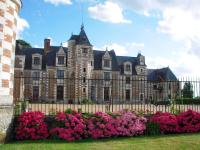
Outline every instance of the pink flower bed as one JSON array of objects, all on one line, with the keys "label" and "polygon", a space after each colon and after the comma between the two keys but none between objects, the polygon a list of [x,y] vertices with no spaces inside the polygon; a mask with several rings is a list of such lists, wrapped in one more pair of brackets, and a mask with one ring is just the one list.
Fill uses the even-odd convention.
[{"label": "pink flower bed", "polygon": [[159,123],[161,132],[166,133],[176,133],[178,128],[177,119],[178,118],[174,115],[169,113],[156,112],[156,114],[155,114],[150,118],[150,122]]},{"label": "pink flower bed", "polygon": [[66,114],[61,112],[57,114],[55,119],[60,125],[57,127],[50,130],[50,134],[53,136],[57,136],[55,137],[69,141],[79,140],[85,138],[86,126],[82,117],[82,114],[75,112],[74,112],[71,114]]},{"label": "pink flower bed", "polygon": [[33,140],[46,139],[48,136],[48,131],[47,126],[44,121],[45,116],[40,112],[26,112],[22,114],[21,114],[18,119],[17,122],[17,127],[15,129],[16,139],[19,140]]},{"label": "pink flower bed", "polygon": [[136,116],[134,113],[126,111],[121,111],[121,112],[110,114],[99,112],[92,114],[91,113],[88,117],[84,117],[79,113],[66,114],[64,113],[58,113],[56,116],[56,121],[60,123],[60,126],[52,129],[50,130],[50,134],[64,140],[71,141],[77,140],[85,138],[94,138],[92,139],[104,138],[120,136],[131,136],[142,135],[144,132],[146,128],[145,124],[146,120],[145,118]]},{"label": "pink flower bed", "polygon": [[150,122],[152,122],[159,123],[161,132],[166,133],[190,133],[199,132],[200,130],[200,113],[195,112],[191,110],[188,110],[188,111],[180,113],[181,114],[175,115],[168,113],[164,113],[158,112],[155,114],[150,118]]},{"label": "pink flower bed", "polygon": [[147,120],[143,117],[139,117],[134,113],[130,111],[124,111],[124,110],[119,112],[120,116],[117,119],[117,132],[119,136],[133,136],[140,135],[144,134],[145,128],[146,130],[146,126],[145,124]]},{"label": "pink flower bed", "polygon": [[[113,137],[124,136],[134,136],[143,135],[146,128],[146,118],[137,115],[133,112],[125,110],[110,114],[101,112],[86,115],[73,111],[67,113],[59,112],[55,117],[55,121],[51,121],[54,125],[48,133],[48,128],[44,120],[45,118],[44,114],[40,112],[26,112],[20,115],[17,120],[17,125],[15,129],[16,137],[17,140],[32,140],[45,139],[49,136],[64,140],[71,141],[89,138],[93,138],[93,139]],[[162,133],[175,133],[200,132],[200,113],[195,112],[189,109],[188,111],[175,115],[168,113],[164,113],[158,112],[149,118],[149,122],[158,123]]]}]

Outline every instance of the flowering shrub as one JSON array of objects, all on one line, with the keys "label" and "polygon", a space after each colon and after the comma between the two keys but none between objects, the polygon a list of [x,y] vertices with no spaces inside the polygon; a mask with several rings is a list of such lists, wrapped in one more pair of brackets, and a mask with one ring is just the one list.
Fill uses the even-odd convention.
[{"label": "flowering shrub", "polygon": [[100,112],[94,114],[94,116],[89,119],[87,123],[88,131],[89,135],[93,138],[100,138],[118,136],[134,136],[143,134],[146,128],[145,121],[146,123],[146,119],[145,118],[136,116],[135,114],[129,111],[123,111],[113,114],[107,114]]},{"label": "flowering shrub", "polygon": [[16,139],[21,140],[31,140],[46,139],[48,136],[48,131],[47,126],[44,121],[44,119],[45,117],[43,113],[39,112],[25,112],[20,115],[17,121],[17,127],[15,128],[16,138]]},{"label": "flowering shrub", "polygon": [[200,113],[195,112],[191,110],[188,110],[188,111],[180,113],[177,117],[177,119],[179,127],[178,132],[182,133],[195,132],[199,132],[200,130]]},{"label": "flowering shrub", "polygon": [[79,140],[80,139],[84,138],[85,134],[85,130],[86,126],[85,127],[84,121],[82,117],[82,114],[78,113],[74,111],[73,112],[72,114],[66,114],[61,112],[57,114],[55,120],[59,123],[58,127],[56,127],[50,130],[50,134],[53,136],[69,141]]},{"label": "flowering shrub", "polygon": [[117,118],[117,131],[119,136],[131,136],[142,135],[144,132],[146,128],[145,122],[146,124],[146,118],[142,117],[140,117],[136,116],[136,114],[132,112],[123,110],[119,112],[120,116],[120,117]]},{"label": "flowering shrub", "polygon": [[118,134],[117,129],[116,131],[117,124],[117,120],[110,115],[102,112],[98,112],[96,113],[87,119],[86,123],[87,127],[88,133],[89,136],[95,139],[99,138],[110,137],[117,136]]},{"label": "flowering shrub", "polygon": [[176,116],[172,114],[168,113],[156,112],[156,114],[155,114],[150,118],[150,122],[157,123],[159,123],[161,132],[164,133],[176,133],[178,129],[178,125]]}]

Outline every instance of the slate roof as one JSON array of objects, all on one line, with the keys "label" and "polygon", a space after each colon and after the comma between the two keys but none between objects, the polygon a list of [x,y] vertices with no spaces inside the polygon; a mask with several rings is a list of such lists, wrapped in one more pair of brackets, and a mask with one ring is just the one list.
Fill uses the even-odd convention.
[{"label": "slate roof", "polygon": [[155,69],[148,69],[147,72],[147,80],[154,81],[158,81],[162,80],[167,81],[165,80],[172,81],[176,81],[178,80],[174,74],[169,67],[165,67],[167,68]]},{"label": "slate roof", "polygon": [[80,31],[79,35],[72,35],[69,40],[75,40],[75,42],[78,46],[79,44],[82,45],[87,45],[92,46],[85,32],[83,24],[81,27],[81,31]]},{"label": "slate roof", "polygon": [[[50,46],[49,51],[45,56],[44,49],[42,48],[29,48],[23,49],[21,53],[26,56],[25,59],[25,69],[31,69],[32,67],[32,55],[34,54],[38,54],[42,55],[42,69],[45,70],[46,68],[46,66],[55,66],[56,58],[56,53],[59,51],[60,47],[61,46]],[[67,61],[67,48],[63,47],[64,50],[66,54],[66,63]]]},{"label": "slate roof", "polygon": [[[102,70],[102,58],[106,52],[107,51],[93,50],[94,60],[94,70]],[[110,70],[115,71],[119,71],[119,69],[116,55],[114,51],[115,50],[110,50],[112,51],[108,51],[109,55],[111,56],[112,62],[112,69]]]}]

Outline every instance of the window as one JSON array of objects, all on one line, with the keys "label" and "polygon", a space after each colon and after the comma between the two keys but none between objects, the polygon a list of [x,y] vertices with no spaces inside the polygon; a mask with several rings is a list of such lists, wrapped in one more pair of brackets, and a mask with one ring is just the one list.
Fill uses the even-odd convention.
[{"label": "window", "polygon": [[140,101],[143,101],[144,99],[144,94],[142,93],[140,93]]},{"label": "window", "polygon": [[169,90],[171,90],[171,86],[170,82],[168,86]]},{"label": "window", "polygon": [[110,68],[110,60],[106,59],[104,59],[104,67]]},{"label": "window", "polygon": [[130,84],[130,77],[126,77],[126,84]]},{"label": "window", "polygon": [[40,65],[40,58],[38,57],[34,57],[33,64],[36,65]]},{"label": "window", "polygon": [[64,90],[63,86],[57,86],[57,100],[63,100]]},{"label": "window", "polygon": [[93,66],[93,62],[91,60],[91,66]]},{"label": "window", "polygon": [[33,100],[32,98],[33,101],[38,101],[39,97],[39,86],[33,86],[33,98],[32,96]]},{"label": "window", "polygon": [[83,78],[83,83],[87,82],[86,81],[86,78],[84,76]]},{"label": "window", "polygon": [[57,78],[64,78],[64,70],[57,70]]},{"label": "window", "polygon": [[58,65],[63,65],[64,63],[64,56],[58,56]]},{"label": "window", "polygon": [[157,90],[157,85],[153,85],[153,89],[156,90]]},{"label": "window", "polygon": [[128,100],[129,102],[130,98],[130,89],[126,89],[126,100]]},{"label": "window", "polygon": [[39,80],[40,76],[40,72],[33,72],[32,76],[33,80]]},{"label": "window", "polygon": [[110,72],[104,72],[104,79],[106,80],[110,80]]},{"label": "window", "polygon": [[86,72],[86,68],[83,68],[83,72]]},{"label": "window", "polygon": [[83,48],[82,51],[82,53],[87,54],[88,53],[88,49],[87,48]]},{"label": "window", "polygon": [[109,87],[104,87],[104,101],[109,101],[110,97],[109,99],[110,96],[109,95]]},{"label": "window", "polygon": [[141,69],[141,73],[143,73],[143,69]]},{"label": "window", "polygon": [[131,65],[130,64],[126,64],[126,66],[125,70],[127,71],[131,71]]},{"label": "window", "polygon": [[87,92],[86,91],[85,87],[84,89],[83,87],[83,93]]}]

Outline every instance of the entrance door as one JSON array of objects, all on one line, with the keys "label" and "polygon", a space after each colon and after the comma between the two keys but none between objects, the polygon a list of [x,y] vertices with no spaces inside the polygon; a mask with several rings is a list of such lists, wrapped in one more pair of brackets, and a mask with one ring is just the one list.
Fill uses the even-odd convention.
[{"label": "entrance door", "polygon": [[109,93],[109,87],[104,87],[104,101],[109,101],[110,100]]},{"label": "entrance door", "polygon": [[33,86],[33,99],[31,100],[35,101],[38,101],[39,99],[39,86]]},{"label": "entrance door", "polygon": [[63,100],[64,90],[63,86],[57,86],[57,100]]}]

